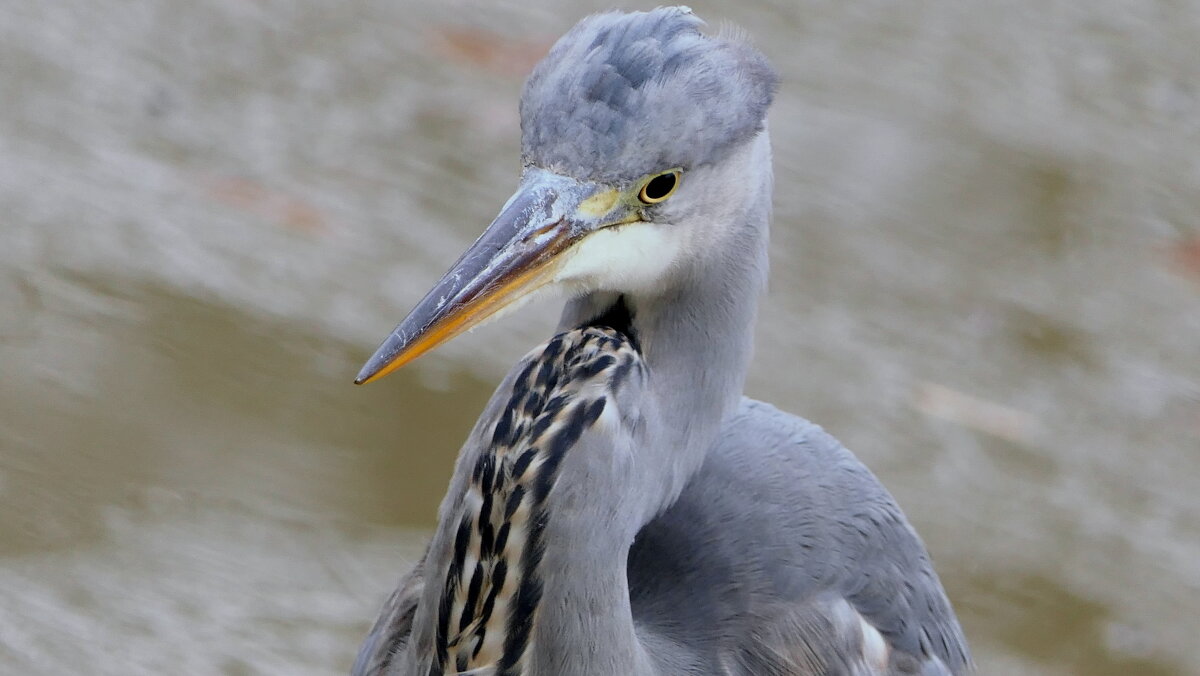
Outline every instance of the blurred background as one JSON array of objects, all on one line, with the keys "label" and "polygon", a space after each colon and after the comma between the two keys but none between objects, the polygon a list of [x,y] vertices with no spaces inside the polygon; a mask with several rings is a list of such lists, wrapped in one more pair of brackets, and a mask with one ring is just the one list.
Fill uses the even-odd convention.
[{"label": "blurred background", "polygon": [[[541,306],[462,338],[377,385],[356,389],[350,381],[375,346],[490,219],[515,186],[519,169],[517,100],[523,77],[560,33],[604,2],[151,0],[135,3],[0,1],[0,674],[344,674],[381,603],[427,538],[459,444],[497,381],[518,356],[550,333],[558,307]],[[749,393],[825,425],[881,476],[926,540],[985,674],[1200,674],[1200,160],[1200,6],[1196,1],[762,0],[692,5],[715,31],[726,21],[743,27],[782,72],[782,87],[770,119],[778,171],[771,289],[764,300]]]}]

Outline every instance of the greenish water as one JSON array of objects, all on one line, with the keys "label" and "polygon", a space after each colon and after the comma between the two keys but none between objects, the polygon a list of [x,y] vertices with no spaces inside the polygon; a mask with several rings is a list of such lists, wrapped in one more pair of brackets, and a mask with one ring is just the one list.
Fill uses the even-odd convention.
[{"label": "greenish water", "polygon": [[[550,330],[556,308],[541,306],[464,337],[379,384],[357,389],[349,383],[374,346],[489,220],[515,184],[518,169],[516,99],[522,76],[556,36],[594,6],[584,3],[317,3],[159,0],[121,8],[81,2],[0,4],[0,494],[0,673],[344,673],[376,610],[428,534],[458,446],[506,367]],[[692,4],[716,29],[725,18],[744,27],[784,75],[770,125],[776,149],[777,190],[771,289],[762,308],[750,393],[821,423],[857,452],[893,491],[928,544],[985,674],[1188,674],[1200,671],[1194,632],[1200,613],[1200,304],[1200,61],[1200,8],[1194,3],[922,2]]]}]

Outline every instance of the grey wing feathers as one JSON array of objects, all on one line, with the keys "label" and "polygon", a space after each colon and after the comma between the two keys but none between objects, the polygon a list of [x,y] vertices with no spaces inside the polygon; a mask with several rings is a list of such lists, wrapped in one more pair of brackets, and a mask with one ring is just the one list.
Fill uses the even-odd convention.
[{"label": "grey wing feathers", "polygon": [[809,603],[785,609],[759,624],[746,640],[724,656],[727,671],[732,674],[762,676],[823,676],[833,674],[841,676],[953,676],[939,657],[931,656],[921,659],[891,648],[875,628],[844,599],[832,594]]},{"label": "grey wing feathers", "polygon": [[424,573],[425,555],[403,579],[398,587],[386,601],[375,623],[361,648],[351,671],[351,676],[382,676],[387,673],[394,659],[403,652],[408,643],[418,602],[425,587]]},{"label": "grey wing feathers", "polygon": [[[779,504],[752,494],[762,518],[769,519],[783,557],[803,561],[796,584],[781,582],[783,575],[798,575],[796,570],[760,564],[773,586],[789,587],[799,603],[781,608],[773,605],[754,611],[747,641],[738,649],[740,662],[756,665],[741,672],[748,674],[946,675],[968,673],[972,666],[964,637],[921,541],[890,495],[864,465],[819,426],[747,398],[735,419],[725,426],[712,460],[741,468],[739,481],[774,484],[769,492],[792,499],[790,504]],[[724,509],[745,512],[751,505],[726,505]],[[745,475],[749,466],[773,476]],[[723,471],[713,466],[707,474],[718,477]],[[798,546],[788,553],[789,542]]]},{"label": "grey wing feathers", "polygon": [[923,546],[888,493],[853,455],[817,426],[758,402],[744,400],[737,414],[727,422],[703,466],[671,507],[641,530],[630,553],[628,572],[633,614],[645,641],[675,649],[674,657],[659,661],[666,673],[707,674],[715,663],[729,676],[837,676],[968,673],[970,666],[965,643]]}]

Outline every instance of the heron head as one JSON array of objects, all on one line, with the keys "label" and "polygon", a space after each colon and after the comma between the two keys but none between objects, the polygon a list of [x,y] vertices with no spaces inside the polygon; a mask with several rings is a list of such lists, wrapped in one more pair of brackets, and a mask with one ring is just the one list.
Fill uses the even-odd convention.
[{"label": "heron head", "polygon": [[521,100],[522,156],[524,169],[520,185],[489,227],[390,335],[363,368],[355,382],[364,383],[381,377],[452,337],[523,303],[538,289],[558,288],[572,294],[606,291],[636,294],[661,292],[691,267],[717,253],[740,221],[733,215],[752,200],[769,210],[770,165],[764,119],[778,81],[774,72],[760,52],[739,41],[710,37],[699,32],[702,22],[685,7],[668,7],[649,12],[596,14],[581,21],[556,43],[526,81]]}]

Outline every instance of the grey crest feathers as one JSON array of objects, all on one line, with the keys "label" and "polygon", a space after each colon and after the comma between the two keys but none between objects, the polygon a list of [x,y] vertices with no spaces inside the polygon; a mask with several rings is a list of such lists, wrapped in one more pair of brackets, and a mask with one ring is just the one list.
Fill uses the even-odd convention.
[{"label": "grey crest feathers", "polygon": [[666,7],[649,12],[596,14],[581,21],[558,41],[526,81],[521,100],[522,152],[524,164],[538,166],[577,178],[613,182],[632,181],[653,172],[678,167],[689,169],[703,162],[718,163],[727,150],[761,130],[779,78],[760,51],[740,42],[706,36],[699,29],[703,22],[684,7]]}]

